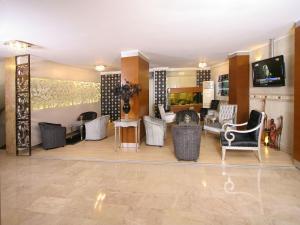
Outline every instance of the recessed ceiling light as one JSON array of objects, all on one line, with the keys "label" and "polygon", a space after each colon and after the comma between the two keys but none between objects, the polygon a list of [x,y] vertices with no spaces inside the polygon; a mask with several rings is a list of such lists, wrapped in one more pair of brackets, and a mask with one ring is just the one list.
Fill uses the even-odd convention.
[{"label": "recessed ceiling light", "polygon": [[13,49],[17,50],[21,50],[24,51],[33,46],[33,44],[27,42],[16,40],[11,40],[4,43],[4,45],[6,45]]},{"label": "recessed ceiling light", "polygon": [[105,66],[103,65],[97,65],[96,67],[95,65],[95,70],[99,72],[101,72],[105,70]]},{"label": "recessed ceiling light", "polygon": [[205,69],[203,68],[207,67],[207,63],[205,62],[200,62],[198,66],[200,67],[198,68]]}]

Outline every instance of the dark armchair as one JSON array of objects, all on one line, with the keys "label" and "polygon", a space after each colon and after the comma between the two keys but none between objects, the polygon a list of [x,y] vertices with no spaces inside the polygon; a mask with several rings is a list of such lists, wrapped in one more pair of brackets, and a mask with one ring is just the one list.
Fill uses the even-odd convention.
[{"label": "dark armchair", "polygon": [[[266,113],[253,110],[252,109],[248,122],[240,124],[225,123],[223,126],[223,130],[226,132],[221,132],[220,140],[222,147],[222,160],[226,159],[225,158],[226,150],[249,150],[258,151],[258,157],[260,162],[261,160],[260,148],[261,142],[261,136],[263,128],[263,125],[265,114]],[[242,126],[246,126],[246,130],[236,130],[236,127],[240,127]]]},{"label": "dark armchair", "polygon": [[50,149],[60,147],[62,147],[66,145],[66,128],[61,126],[61,124],[55,124],[43,122],[40,122],[39,125],[41,133],[42,145],[43,148],[46,149]]},{"label": "dark armchair", "polygon": [[96,112],[88,111],[90,112],[85,112],[80,114],[77,120],[79,121],[81,120],[85,121],[89,121],[93,120],[97,118],[97,114]]},{"label": "dark armchair", "polygon": [[[88,112],[81,113],[77,119],[79,121],[88,122],[96,119],[97,117],[97,113],[92,111],[88,111]],[[85,124],[84,126],[82,122],[82,125],[78,126],[77,129],[80,130],[81,134],[83,139],[85,139],[86,135],[86,131]]]}]

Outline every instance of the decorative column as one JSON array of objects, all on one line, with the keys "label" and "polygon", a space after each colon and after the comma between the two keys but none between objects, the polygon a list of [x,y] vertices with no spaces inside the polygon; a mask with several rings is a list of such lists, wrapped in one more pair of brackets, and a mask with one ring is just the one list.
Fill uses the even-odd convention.
[{"label": "decorative column", "polygon": [[249,117],[249,65],[249,52],[236,52],[229,56],[229,104],[237,104],[237,123],[241,123],[247,121]]},{"label": "decorative column", "polygon": [[300,168],[300,141],[296,141],[300,139],[300,22],[299,20],[296,24],[295,31],[295,53],[294,72],[295,70],[294,77],[294,148],[293,155],[295,162],[296,167]]},{"label": "decorative column", "polygon": [[6,58],[4,61],[4,65],[5,87],[5,116],[6,124],[5,128],[6,136],[6,149],[7,153],[14,154],[16,154],[16,111],[15,96],[16,94],[15,89],[16,65],[15,61],[15,57],[9,57],[11,58]]},{"label": "decorative column", "polygon": [[15,82],[16,90],[15,88],[16,94],[16,125],[15,123],[16,129],[16,155],[31,155],[31,110],[30,97],[31,99],[30,92],[30,55],[15,56],[16,70]]},{"label": "decorative column", "polygon": [[9,153],[19,155],[31,155],[31,120],[30,97],[30,55],[22,55],[5,59],[5,107],[6,129],[6,151]]},{"label": "decorative column", "polygon": [[208,69],[204,70],[197,70],[196,75],[196,85],[198,86],[202,86],[204,80],[205,81],[210,81],[211,79],[211,70],[207,70]]},{"label": "decorative column", "polygon": [[[133,83],[139,84],[141,88],[141,92],[137,95],[133,96],[130,101],[131,109],[129,113],[129,119],[141,119],[145,115],[149,115],[149,63],[147,58],[142,53],[137,50],[127,51],[121,53],[121,78],[123,83],[126,80]],[[126,144],[124,146],[130,147],[131,143],[135,143],[135,133],[134,128],[122,128],[122,142]],[[141,139],[145,135],[145,131],[142,122],[141,125]],[[126,116],[122,110],[121,117],[123,118]]]},{"label": "decorative column", "polygon": [[167,71],[165,70],[158,70],[153,72],[154,84],[154,107],[155,117],[160,118],[160,114],[159,112],[158,105],[162,104],[166,110],[167,96],[166,91],[166,75]]},{"label": "decorative column", "polygon": [[120,96],[116,96],[114,93],[114,88],[121,84],[121,75],[120,71],[115,73],[107,74],[101,74],[101,115],[108,115],[110,116],[110,120],[113,121],[120,119],[121,115],[121,100]]}]

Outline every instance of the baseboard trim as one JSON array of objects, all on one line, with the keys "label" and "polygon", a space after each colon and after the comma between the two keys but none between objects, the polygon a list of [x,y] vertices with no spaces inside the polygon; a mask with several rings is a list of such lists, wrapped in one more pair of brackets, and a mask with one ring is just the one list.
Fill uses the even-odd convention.
[{"label": "baseboard trim", "polygon": [[[121,143],[121,147],[124,148],[136,148],[136,143]],[[138,143],[138,149],[140,147]]]},{"label": "baseboard trim", "polygon": [[294,164],[297,169],[300,169],[300,162],[294,159]]}]

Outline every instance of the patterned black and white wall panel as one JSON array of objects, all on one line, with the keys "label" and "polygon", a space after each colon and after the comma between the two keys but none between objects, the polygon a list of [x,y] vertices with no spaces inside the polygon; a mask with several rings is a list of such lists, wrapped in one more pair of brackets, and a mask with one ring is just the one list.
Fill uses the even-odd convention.
[{"label": "patterned black and white wall panel", "polygon": [[116,86],[121,84],[121,74],[108,74],[104,75],[101,75],[101,115],[110,115],[110,120],[113,121],[117,120],[121,118],[121,100],[120,96],[116,96],[114,93],[114,89]]},{"label": "patterned black and white wall panel", "polygon": [[158,105],[160,104],[164,105],[164,108],[166,108],[166,70],[163,70],[159,71],[154,71],[154,96],[155,100],[154,102],[155,106],[154,110],[155,114],[156,117],[160,117],[160,114],[158,109]]},{"label": "patterned black and white wall panel", "polygon": [[211,71],[209,70],[197,70],[196,81],[196,85],[198,86],[202,85],[203,81],[210,81],[211,79]]},{"label": "patterned black and white wall panel", "polygon": [[223,74],[218,77],[218,95],[223,96],[228,96],[229,88],[229,75],[227,74]]},{"label": "patterned black and white wall panel", "polygon": [[30,92],[30,55],[21,55],[15,57],[16,65],[16,76],[15,80],[16,96],[16,155],[31,155],[31,115]]}]

